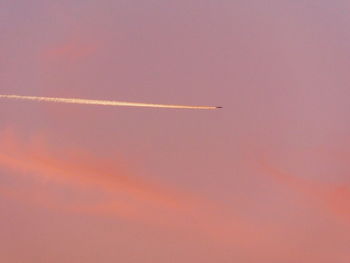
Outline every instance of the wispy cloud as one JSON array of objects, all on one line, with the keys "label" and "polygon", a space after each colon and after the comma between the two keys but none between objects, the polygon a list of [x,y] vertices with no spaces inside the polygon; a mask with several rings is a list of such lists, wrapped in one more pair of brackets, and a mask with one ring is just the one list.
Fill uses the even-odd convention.
[{"label": "wispy cloud", "polygon": [[53,61],[72,62],[85,58],[92,55],[97,51],[98,47],[97,43],[86,41],[82,39],[77,38],[73,38],[66,41],[60,44],[53,46],[44,52],[44,58],[49,61]]},{"label": "wispy cloud", "polygon": [[[37,204],[53,209],[62,209],[67,211],[104,216],[116,216],[166,227],[187,229],[191,231],[199,231],[206,235],[231,242],[243,243],[254,242],[259,239],[259,230],[251,228],[251,224],[233,213],[232,209],[218,203],[187,192],[172,188],[164,183],[152,182],[143,178],[136,176],[121,164],[120,160],[107,161],[94,155],[83,149],[68,147],[58,147],[50,144],[40,137],[25,143],[12,130],[5,133],[0,134],[0,168],[9,170],[11,174],[30,175],[31,178],[44,182],[43,187],[39,186],[15,189],[4,186],[0,190],[3,194],[16,199]],[[90,202],[79,202],[79,200],[67,200],[58,196],[44,184],[57,185],[70,188],[74,191],[83,191],[101,193],[101,200]]]},{"label": "wispy cloud", "polygon": [[350,224],[350,187],[346,182],[342,183],[325,183],[315,180],[308,179],[304,177],[296,175],[293,175],[286,171],[284,171],[280,168],[275,163],[264,156],[263,158],[260,158],[259,162],[262,169],[263,173],[267,175],[277,183],[286,187],[291,190],[302,194],[313,204],[325,209],[332,214],[340,218]]},{"label": "wispy cloud", "polygon": [[24,172],[39,176],[43,179],[59,183],[68,183],[75,186],[89,188],[95,188],[110,193],[123,193],[141,201],[168,206],[176,206],[180,202],[177,197],[173,196],[169,189],[163,189],[163,186],[147,182],[139,177],[135,177],[122,166],[120,160],[105,161],[81,149],[76,148],[64,148],[52,147],[42,139],[38,138],[34,141],[27,143],[23,143],[13,132],[8,132],[0,137],[0,164],[4,167],[8,168],[17,172]]}]

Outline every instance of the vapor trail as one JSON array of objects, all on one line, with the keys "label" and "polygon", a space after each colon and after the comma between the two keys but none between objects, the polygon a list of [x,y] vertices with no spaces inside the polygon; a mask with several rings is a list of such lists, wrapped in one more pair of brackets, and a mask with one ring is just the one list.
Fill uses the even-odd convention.
[{"label": "vapor trail", "polygon": [[30,96],[10,95],[1,95],[0,93],[0,98],[7,99],[29,100],[34,101],[54,102],[59,103],[82,104],[98,105],[109,106],[118,106],[141,107],[161,108],[178,109],[198,109],[211,110],[216,109],[222,107],[208,106],[197,106],[177,105],[155,104],[144,103],[126,102],[117,101],[99,100],[82,99],[76,98],[65,98],[43,97]]}]

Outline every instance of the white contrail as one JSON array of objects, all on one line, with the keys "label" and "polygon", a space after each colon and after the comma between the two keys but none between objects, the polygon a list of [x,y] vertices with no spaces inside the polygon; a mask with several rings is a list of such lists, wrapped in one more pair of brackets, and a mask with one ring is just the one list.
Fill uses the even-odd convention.
[{"label": "white contrail", "polygon": [[141,107],[161,108],[178,109],[200,109],[211,110],[220,108],[222,107],[208,106],[197,106],[177,105],[157,104],[126,102],[117,101],[99,100],[82,99],[76,98],[65,98],[43,97],[30,96],[12,95],[1,95],[0,93],[0,98],[7,99],[29,100],[34,101],[54,102],[59,103],[82,104],[98,105],[109,106],[118,106]]}]

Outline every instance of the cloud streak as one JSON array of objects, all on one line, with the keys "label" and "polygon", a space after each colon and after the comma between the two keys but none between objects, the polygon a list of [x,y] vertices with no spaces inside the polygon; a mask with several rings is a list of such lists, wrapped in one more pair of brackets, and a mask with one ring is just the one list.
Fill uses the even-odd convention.
[{"label": "cloud streak", "polygon": [[139,107],[157,108],[176,109],[183,109],[212,110],[217,109],[222,107],[210,106],[198,106],[178,105],[156,104],[129,102],[114,101],[106,100],[95,100],[75,98],[65,98],[43,97],[30,96],[12,95],[0,95],[0,99],[6,99],[25,100],[43,102],[67,103],[70,104],[85,104],[89,105],[110,106],[116,106]]},{"label": "cloud streak", "polygon": [[83,150],[75,148],[63,149],[53,148],[40,139],[31,143],[25,144],[20,141],[15,134],[9,133],[5,135],[1,136],[0,143],[1,147],[0,154],[0,165],[14,171],[34,174],[44,180],[48,180],[52,182],[74,185],[79,187],[99,189],[109,194],[122,193],[130,196],[135,199],[160,205],[169,206],[178,206],[179,198],[172,195],[170,189],[163,189],[163,187],[154,183],[145,182],[142,178],[137,178],[131,175],[118,161],[113,163],[98,158]]},{"label": "cloud streak", "polygon": [[[38,181],[42,184],[25,188],[21,186],[16,189],[4,186],[0,187],[0,192],[9,197],[49,208],[100,216],[115,216],[134,221],[138,221],[168,228],[185,229],[189,231],[194,231],[218,240],[243,244],[257,241],[261,235],[256,228],[251,229],[251,224],[238,216],[233,214],[230,208],[221,205],[216,202],[199,197],[194,194],[173,189],[165,184],[152,182],[133,175],[116,160],[109,162],[90,154],[82,149],[67,148],[59,149],[50,145],[40,138],[29,143],[23,143],[14,132],[9,132],[0,135],[0,167],[7,170],[12,174],[22,174],[22,178]],[[66,195],[60,196],[49,188],[53,185],[69,188],[72,192],[100,193],[100,199],[92,201],[83,201],[72,199],[67,200]]]},{"label": "cloud streak", "polygon": [[265,174],[269,175],[274,181],[287,187],[293,191],[304,194],[303,195],[315,204],[326,209],[330,213],[340,218],[350,225],[350,188],[348,184],[344,183],[323,183],[308,179],[300,176],[294,175],[282,170],[265,159],[261,159],[260,164]]}]

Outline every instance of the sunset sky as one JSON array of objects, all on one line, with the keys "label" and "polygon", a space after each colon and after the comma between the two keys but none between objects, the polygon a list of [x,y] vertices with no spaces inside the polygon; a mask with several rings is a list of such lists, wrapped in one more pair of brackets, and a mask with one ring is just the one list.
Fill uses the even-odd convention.
[{"label": "sunset sky", "polygon": [[0,263],[21,263],[122,262],[129,263],[350,263],[350,102],[350,2],[345,0],[320,1],[302,0],[149,0],[66,0],[58,1],[36,0],[0,0],[0,94],[126,101],[165,104],[225,106],[223,109],[208,111],[117,107],[65,104],[0,99]]}]

